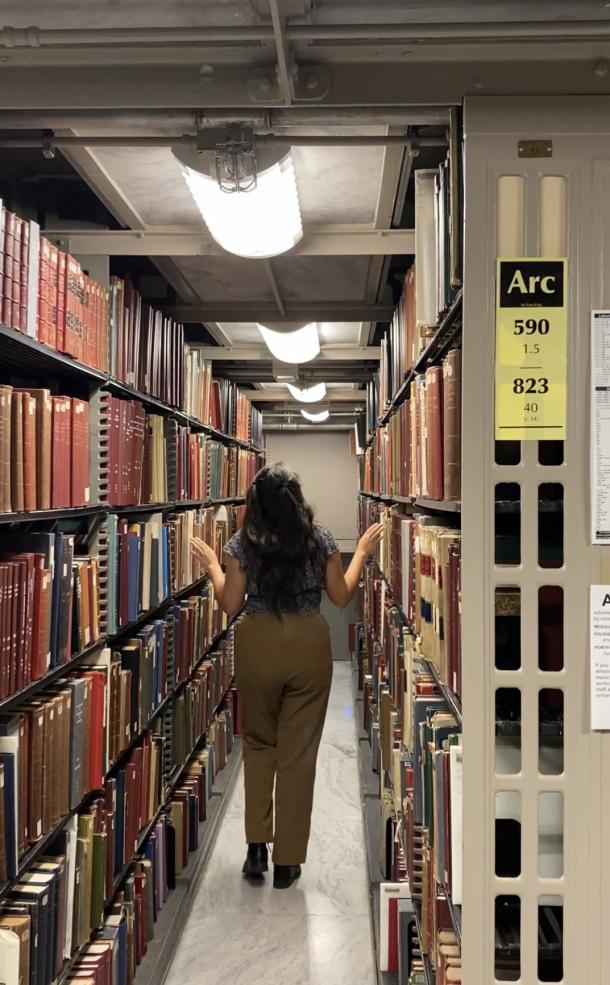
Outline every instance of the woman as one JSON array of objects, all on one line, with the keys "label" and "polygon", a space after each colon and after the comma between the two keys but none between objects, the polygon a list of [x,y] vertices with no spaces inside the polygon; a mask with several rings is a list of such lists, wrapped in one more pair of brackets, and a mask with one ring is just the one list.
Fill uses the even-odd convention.
[{"label": "woman", "polygon": [[313,511],[305,502],[298,477],[281,463],[260,470],[248,491],[243,526],[225,545],[226,574],[212,548],[195,537],[192,548],[212,579],[216,600],[230,616],[239,612],[246,599],[245,618],[237,625],[235,637],[236,675],[242,725],[245,781],[247,857],[242,870],[246,877],[257,878],[267,871],[267,843],[273,842],[274,887],[287,888],[300,876],[309,838],[316,762],[332,680],[332,657],[328,625],[319,611],[323,586],[334,604],[344,608],[353,597],[367,557],[381,538],[381,524],[372,525],[361,538],[346,573],[333,534],[313,521]]}]

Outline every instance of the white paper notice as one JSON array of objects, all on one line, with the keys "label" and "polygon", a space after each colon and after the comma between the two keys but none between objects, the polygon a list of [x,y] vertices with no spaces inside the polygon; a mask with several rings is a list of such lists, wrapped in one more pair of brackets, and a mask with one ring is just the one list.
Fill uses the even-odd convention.
[{"label": "white paper notice", "polygon": [[610,544],[610,311],[598,310],[591,313],[591,421],[590,444],[591,516],[591,540],[593,544]]},{"label": "white paper notice", "polygon": [[592,585],[590,591],[590,669],[591,691],[591,730],[610,730],[610,585]]}]

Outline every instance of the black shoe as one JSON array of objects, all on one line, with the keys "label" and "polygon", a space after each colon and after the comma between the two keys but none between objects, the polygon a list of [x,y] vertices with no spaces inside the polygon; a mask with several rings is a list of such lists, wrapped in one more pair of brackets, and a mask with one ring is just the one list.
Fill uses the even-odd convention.
[{"label": "black shoe", "polygon": [[276,864],[274,867],[274,879],[273,884],[276,889],[287,889],[301,876],[301,865],[280,865]]},{"label": "black shoe", "polygon": [[264,873],[268,871],[268,853],[266,843],[249,843],[247,856],[242,869],[243,874],[248,878],[257,878],[262,877]]}]

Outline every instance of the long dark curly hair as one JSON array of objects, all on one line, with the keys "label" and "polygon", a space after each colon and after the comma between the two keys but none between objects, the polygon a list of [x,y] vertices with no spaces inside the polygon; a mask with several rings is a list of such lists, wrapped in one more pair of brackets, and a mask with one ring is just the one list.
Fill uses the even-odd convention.
[{"label": "long dark curly hair", "polygon": [[303,590],[305,569],[309,560],[315,573],[323,576],[324,566],[323,546],[312,508],[305,501],[298,476],[282,462],[263,467],[257,474],[247,493],[246,508],[242,529],[242,538],[246,563],[256,578],[259,595],[266,600],[277,614],[297,608],[299,592]]}]

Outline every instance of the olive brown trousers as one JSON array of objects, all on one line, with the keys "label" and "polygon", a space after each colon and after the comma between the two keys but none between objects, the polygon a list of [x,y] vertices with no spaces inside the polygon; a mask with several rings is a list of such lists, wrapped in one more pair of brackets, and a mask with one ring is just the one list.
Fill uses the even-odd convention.
[{"label": "olive brown trousers", "polygon": [[332,657],[329,628],[323,616],[317,612],[278,615],[263,613],[246,615],[236,629],[235,644],[236,677],[242,726],[246,809],[245,825],[247,843],[273,843],[273,863],[284,865],[305,863],[310,830],[317,755],[325,718],[332,679]]}]

